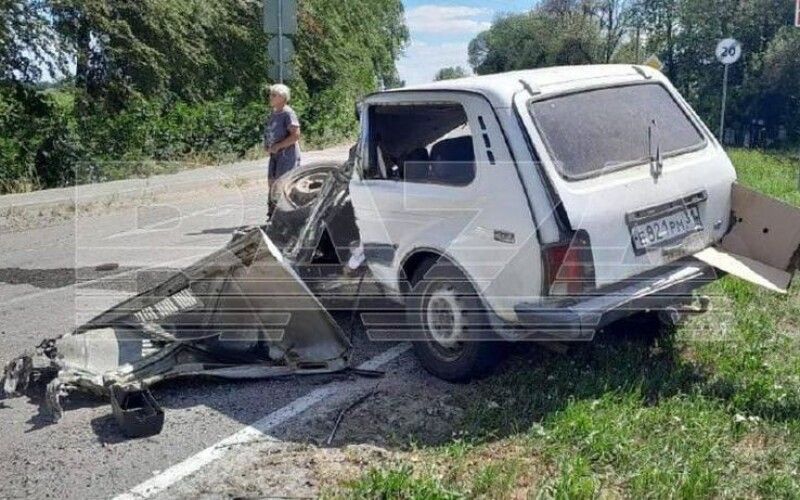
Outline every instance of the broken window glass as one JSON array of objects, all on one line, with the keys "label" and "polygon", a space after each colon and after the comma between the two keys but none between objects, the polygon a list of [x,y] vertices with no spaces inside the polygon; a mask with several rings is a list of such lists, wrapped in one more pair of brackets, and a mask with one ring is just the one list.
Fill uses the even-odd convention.
[{"label": "broken window glass", "polygon": [[369,133],[368,156],[364,172],[365,178],[462,186],[470,184],[475,177],[475,156],[472,135],[464,108],[458,104],[426,104],[373,106],[369,111]]}]

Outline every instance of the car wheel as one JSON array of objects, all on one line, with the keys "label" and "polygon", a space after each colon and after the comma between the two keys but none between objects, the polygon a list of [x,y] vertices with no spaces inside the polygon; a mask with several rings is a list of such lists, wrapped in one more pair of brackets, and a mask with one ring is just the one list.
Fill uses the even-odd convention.
[{"label": "car wheel", "polygon": [[413,287],[407,297],[406,312],[409,325],[415,332],[414,351],[421,365],[430,373],[445,380],[457,382],[467,381],[488,374],[500,359],[501,346],[498,338],[494,336],[480,297],[470,282],[456,266],[444,260],[427,262],[418,268],[412,279]]},{"label": "car wheel", "polygon": [[300,228],[307,222],[312,211],[321,194],[326,181],[342,166],[331,163],[316,163],[297,167],[276,180],[270,187],[269,202],[272,207],[267,229],[267,234],[270,238],[279,248],[283,248],[292,243],[297,235]]},{"label": "car wheel", "polygon": [[341,169],[341,165],[333,163],[318,163],[298,167],[279,178],[270,187],[270,199],[283,211],[299,211],[307,212],[316,201],[327,179],[336,171]]}]

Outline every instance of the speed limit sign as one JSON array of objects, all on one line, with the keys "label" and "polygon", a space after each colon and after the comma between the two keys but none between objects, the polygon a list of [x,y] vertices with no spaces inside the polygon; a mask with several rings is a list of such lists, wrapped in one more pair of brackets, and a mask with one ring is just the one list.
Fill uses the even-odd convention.
[{"label": "speed limit sign", "polygon": [[716,56],[719,62],[725,65],[733,64],[738,61],[742,53],[741,44],[736,40],[732,38],[728,38],[719,42],[716,48]]}]

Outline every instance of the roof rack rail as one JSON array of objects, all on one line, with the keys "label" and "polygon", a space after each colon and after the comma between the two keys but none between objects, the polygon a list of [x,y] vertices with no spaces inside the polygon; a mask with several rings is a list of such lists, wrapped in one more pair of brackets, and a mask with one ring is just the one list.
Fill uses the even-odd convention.
[{"label": "roof rack rail", "polygon": [[632,65],[632,68],[646,79],[651,79],[652,75],[647,72],[644,68],[644,67],[637,65]]},{"label": "roof rack rail", "polygon": [[534,89],[528,82],[523,79],[519,79],[520,83],[531,96],[535,96],[541,93],[541,91],[537,89]]}]

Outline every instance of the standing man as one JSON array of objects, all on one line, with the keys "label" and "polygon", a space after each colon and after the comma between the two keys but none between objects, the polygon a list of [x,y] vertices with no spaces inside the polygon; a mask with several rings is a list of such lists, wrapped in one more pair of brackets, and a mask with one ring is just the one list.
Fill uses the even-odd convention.
[{"label": "standing man", "polygon": [[[270,155],[268,170],[268,179],[270,188],[277,179],[300,164],[300,148],[298,142],[300,138],[300,124],[297,116],[293,109],[288,105],[291,97],[290,89],[286,85],[276,84],[270,87],[270,103],[272,111],[267,123],[264,136],[264,148]],[[273,209],[271,198],[268,208],[268,218],[271,214]]]}]

